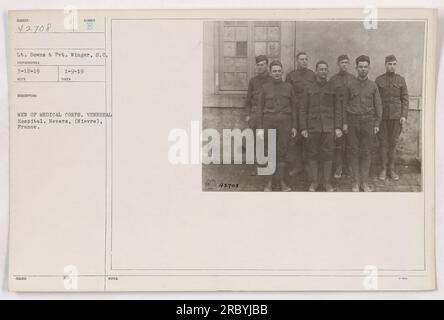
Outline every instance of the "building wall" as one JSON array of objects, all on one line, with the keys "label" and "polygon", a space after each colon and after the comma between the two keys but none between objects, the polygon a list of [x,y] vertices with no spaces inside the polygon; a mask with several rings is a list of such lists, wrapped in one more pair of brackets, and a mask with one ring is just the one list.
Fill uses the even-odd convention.
[{"label": "building wall", "polygon": [[336,72],[336,62],[337,56],[344,53],[349,55],[351,61],[350,70],[354,72],[354,59],[363,54],[370,56],[371,62],[369,78],[374,80],[379,75],[385,73],[385,57],[390,54],[394,54],[398,60],[397,72],[405,77],[410,95],[417,96],[421,94],[423,78],[424,38],[425,22],[379,22],[377,30],[366,30],[362,22],[296,22],[295,34],[297,51],[305,51],[309,54],[311,66],[314,70],[314,64],[319,60],[325,60],[329,63],[331,75]]},{"label": "building wall", "polygon": [[[377,30],[365,30],[362,22],[349,21],[345,22],[281,22],[280,48],[281,58],[284,68],[284,76],[295,68],[295,57],[298,51],[306,51],[309,56],[309,66],[312,70],[317,60],[326,60],[330,66],[330,76],[337,72],[336,62],[337,56],[344,53],[348,54],[352,62],[350,66],[350,72],[354,73],[353,59],[362,54],[370,55],[371,60],[370,80],[381,74],[385,72],[384,59],[388,54],[395,54],[398,59],[398,72],[406,78],[410,96],[410,106],[408,123],[402,135],[398,148],[400,161],[405,164],[414,163],[421,159],[420,133],[422,101],[424,30],[425,26],[423,22],[379,22]],[[219,63],[221,54],[220,41],[221,33],[220,22],[204,22],[204,31],[203,53],[204,61],[203,87],[204,127],[211,123],[214,128],[244,128],[247,124],[243,122],[246,91],[234,91],[226,92],[219,90],[221,72]],[[254,69],[254,56],[250,56],[248,61],[250,69]]]}]

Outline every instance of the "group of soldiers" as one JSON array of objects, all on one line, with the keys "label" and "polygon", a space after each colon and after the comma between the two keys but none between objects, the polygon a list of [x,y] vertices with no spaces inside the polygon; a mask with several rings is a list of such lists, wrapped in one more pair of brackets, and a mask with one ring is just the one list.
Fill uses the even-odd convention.
[{"label": "group of soldiers", "polygon": [[347,55],[340,55],[337,60],[339,72],[328,79],[329,67],[327,62],[322,60],[317,62],[315,71],[308,69],[308,55],[303,51],[297,54],[297,69],[288,73],[284,82],[282,62],[276,60],[269,63],[267,56],[261,55],[256,58],[257,75],[250,80],[246,102],[247,115],[246,119],[251,129],[276,129],[276,154],[277,166],[274,175],[270,177],[264,190],[272,191],[273,181],[278,180],[282,191],[292,191],[285,181],[286,175],[295,176],[305,170],[308,174],[310,181],[309,191],[315,192],[323,185],[326,192],[334,192],[331,177],[340,178],[344,172],[352,175],[352,192],[371,192],[369,177],[373,139],[378,136],[382,168],[378,176],[380,180],[392,179],[396,181],[399,177],[395,170],[395,160],[396,146],[407,117],[409,101],[405,79],[396,73],[397,59],[393,54],[385,58],[386,72],[372,81],[368,79],[370,59],[366,54],[356,58],[357,77],[348,72],[350,61]]}]

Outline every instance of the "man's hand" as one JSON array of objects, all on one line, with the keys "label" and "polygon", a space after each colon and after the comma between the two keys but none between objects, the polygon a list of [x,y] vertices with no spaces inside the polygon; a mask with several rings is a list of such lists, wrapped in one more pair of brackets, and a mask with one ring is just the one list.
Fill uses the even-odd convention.
[{"label": "man's hand", "polygon": [[304,138],[308,138],[308,131],[309,130],[305,129],[303,130],[302,130],[301,134]]},{"label": "man's hand", "polygon": [[297,129],[296,128],[292,128],[291,131],[291,137],[294,138],[297,136]]},{"label": "man's hand", "polygon": [[343,132],[346,133],[348,132],[348,126],[349,125],[345,124],[343,126]]},{"label": "man's hand", "polygon": [[376,135],[379,131],[379,127],[374,127],[374,132]]},{"label": "man's hand", "polygon": [[249,115],[245,117],[245,121],[248,123],[250,121],[251,117]]},{"label": "man's hand", "polygon": [[342,134],[342,130],[337,128],[336,130],[335,128],[335,133],[337,138],[338,138],[342,137],[343,133]]},{"label": "man's hand", "polygon": [[402,127],[407,120],[405,117],[401,117],[400,119],[400,123]]}]

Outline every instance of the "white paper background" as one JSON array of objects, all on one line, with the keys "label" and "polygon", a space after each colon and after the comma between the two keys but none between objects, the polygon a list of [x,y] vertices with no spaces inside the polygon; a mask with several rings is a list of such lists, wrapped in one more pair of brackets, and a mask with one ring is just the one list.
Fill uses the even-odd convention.
[{"label": "white paper background", "polygon": [[[122,298],[179,299],[183,298],[192,299],[222,299],[226,298],[237,299],[271,298],[276,299],[312,299],[335,298],[343,299],[354,298],[402,298],[400,299],[444,298],[444,291],[439,289],[444,283],[444,264],[442,239],[443,227],[443,211],[442,206],[438,201],[436,216],[436,233],[438,290],[433,292],[385,293],[312,293],[188,293],[160,293],[96,294],[19,294],[7,292],[7,245],[8,223],[8,113],[7,90],[7,75],[1,71],[0,76],[0,205],[0,280],[1,286],[0,299],[57,298]],[[74,5],[81,9],[92,8],[96,9],[129,8],[259,8],[278,8],[295,7],[291,1],[275,1],[272,7],[264,1],[214,1],[210,6],[203,1],[188,1],[186,6],[179,1],[170,1],[166,3],[162,1],[86,1],[23,1],[19,4],[9,0],[4,0],[0,6],[3,12],[0,36],[2,43],[5,44],[7,10],[14,9],[38,9],[61,8],[65,5]],[[386,7],[439,7],[442,11],[444,7],[439,1],[374,1],[370,2],[362,1],[336,1],[335,7],[355,7],[382,4]],[[441,159],[443,146],[437,139],[437,162],[436,166],[437,180],[436,195],[442,194],[443,163]],[[439,125],[443,115],[440,107],[443,100],[442,92],[438,92],[436,107],[437,121],[437,138],[443,135],[443,129]],[[0,48],[0,70],[6,70],[5,45]],[[311,1],[310,7],[332,7],[332,3],[327,1]],[[438,41],[438,70],[441,66],[441,40]],[[442,12],[440,12],[440,20],[438,29],[442,30],[443,22]],[[439,72],[437,87],[440,87],[441,72]],[[443,35],[438,35],[440,40]]]}]

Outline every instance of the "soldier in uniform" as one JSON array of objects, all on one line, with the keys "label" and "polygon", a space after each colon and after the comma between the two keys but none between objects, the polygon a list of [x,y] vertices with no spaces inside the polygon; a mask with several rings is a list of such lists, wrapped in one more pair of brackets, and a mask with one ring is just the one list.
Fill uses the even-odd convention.
[{"label": "soldier in uniform", "polygon": [[371,160],[371,148],[375,134],[379,133],[379,129],[382,118],[382,104],[377,85],[372,81],[368,79],[370,60],[369,56],[361,55],[356,60],[356,68],[358,75],[349,85],[344,103],[345,107],[344,122],[344,132],[348,130],[347,141],[350,147],[350,160],[352,168],[353,181],[352,188],[352,192],[359,192],[361,187],[364,192],[370,192],[372,191],[368,183],[368,179]]},{"label": "soldier in uniform", "polygon": [[[250,128],[255,132],[258,127],[260,115],[259,114],[258,102],[259,94],[262,88],[262,85],[267,82],[271,81],[271,77],[268,71],[268,57],[264,55],[260,55],[256,57],[256,67],[257,75],[250,79],[249,83],[248,88],[247,96],[245,101],[246,113],[247,114],[245,120]],[[256,168],[249,174],[252,175],[256,175]],[[255,143],[256,141],[256,134],[254,134]]]},{"label": "soldier in uniform", "polygon": [[381,97],[383,105],[382,121],[378,135],[380,146],[382,169],[379,175],[379,180],[385,180],[387,175],[394,180],[399,180],[399,176],[395,171],[395,159],[397,142],[407,118],[409,105],[409,98],[406,83],[404,78],[395,72],[396,70],[397,60],[394,55],[388,55],[385,60],[386,73],[378,77],[376,81]]},{"label": "soldier in uniform", "polygon": [[[308,56],[306,52],[299,52],[296,57],[297,68],[289,73],[287,75],[285,81],[293,86],[295,94],[296,100],[296,107],[298,108],[304,92],[304,89],[310,84],[314,83],[316,78],[314,72],[308,68]],[[292,168],[289,174],[291,176],[297,176],[304,168],[304,156],[303,139],[294,139],[290,148],[289,159],[292,164]]]},{"label": "soldier in uniform", "polygon": [[334,149],[334,139],[342,137],[342,104],[340,104],[331,82],[327,82],[328,70],[328,64],[324,61],[319,61],[316,65],[316,80],[305,89],[299,110],[299,116],[301,135],[307,139],[306,147],[308,163],[308,170],[311,181],[309,192],[315,192],[319,186],[318,167],[322,163],[323,180],[325,191],[330,192],[335,191],[330,183],[330,178],[332,174],[332,165]]},{"label": "soldier in uniform", "polygon": [[[348,72],[349,62],[349,57],[345,54],[338,56],[337,62],[339,69],[338,73],[331,77],[330,82],[336,94],[339,103],[342,109],[344,105],[343,103],[346,92],[350,82],[354,80],[354,76]],[[335,169],[334,178],[341,178],[343,171],[348,171],[347,175],[351,173],[349,165],[346,141],[345,135],[335,139],[335,150],[334,155]],[[341,126],[342,129],[342,123]]]},{"label": "soldier in uniform", "polygon": [[268,57],[264,55],[260,55],[256,57],[256,69],[258,74],[249,80],[248,91],[245,103],[247,115],[245,119],[251,129],[256,130],[258,127],[259,116],[258,103],[258,98],[263,84],[269,81],[271,81],[271,77],[268,71]]},{"label": "soldier in uniform", "polygon": [[282,81],[282,66],[281,62],[276,60],[270,63],[270,69],[272,81],[265,83],[262,87],[259,97],[258,102],[260,119],[259,123],[261,128],[268,129],[276,129],[276,154],[277,166],[275,174],[269,180],[264,191],[272,191],[273,181],[273,177],[278,177],[282,191],[292,191],[285,181],[285,171],[288,149],[291,138],[296,136],[297,131],[296,127],[297,121],[297,117],[295,105],[295,97],[293,87],[289,84]]}]

